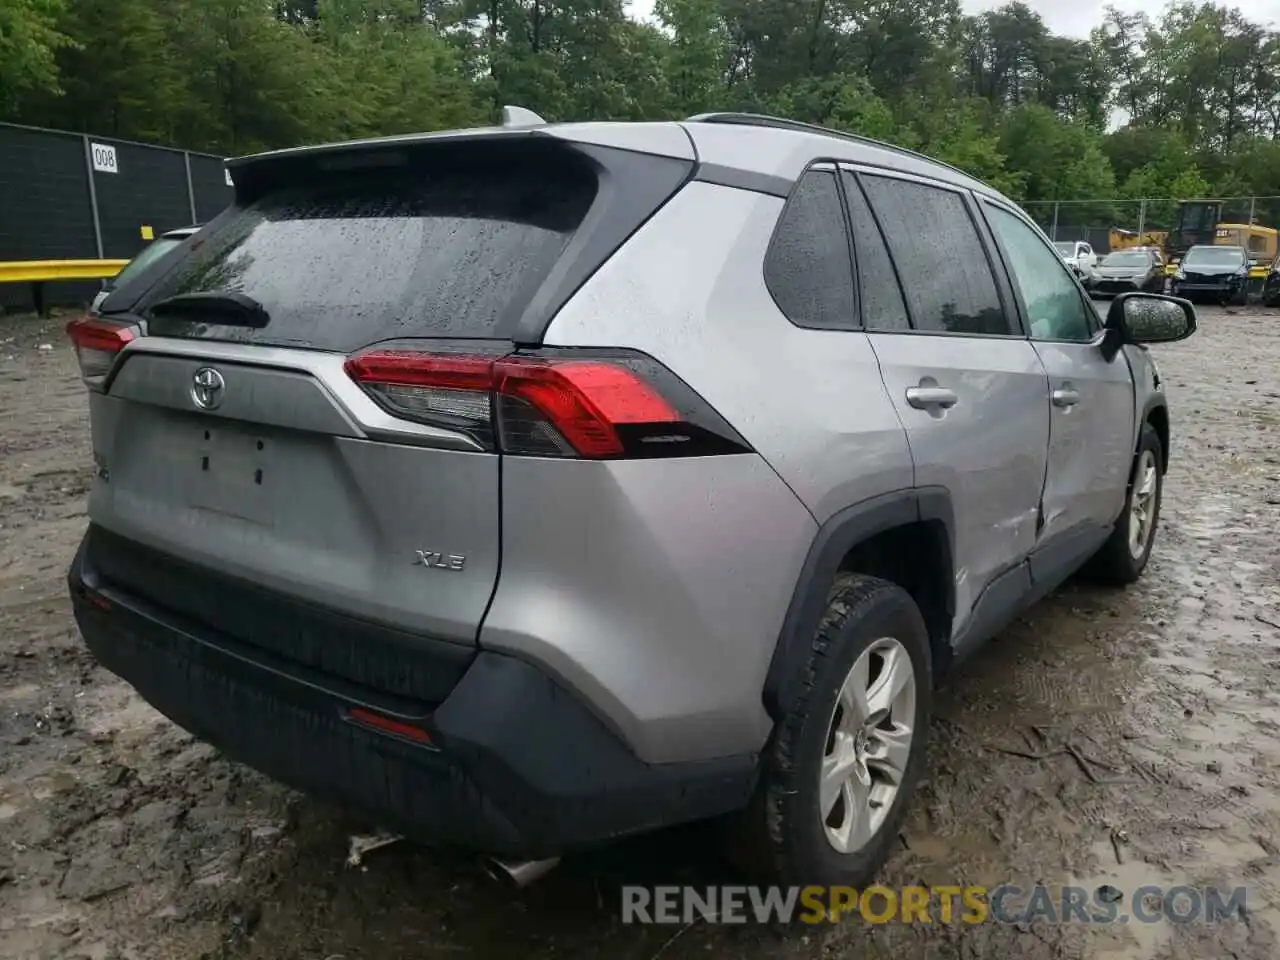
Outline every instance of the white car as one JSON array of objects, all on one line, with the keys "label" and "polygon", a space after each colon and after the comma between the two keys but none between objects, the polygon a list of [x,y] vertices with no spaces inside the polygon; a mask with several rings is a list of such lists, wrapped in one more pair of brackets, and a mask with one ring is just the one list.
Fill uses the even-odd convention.
[{"label": "white car", "polygon": [[1098,257],[1087,242],[1079,241],[1057,241],[1053,244],[1065,262],[1073,268],[1079,277],[1087,283],[1094,275],[1098,261]]}]

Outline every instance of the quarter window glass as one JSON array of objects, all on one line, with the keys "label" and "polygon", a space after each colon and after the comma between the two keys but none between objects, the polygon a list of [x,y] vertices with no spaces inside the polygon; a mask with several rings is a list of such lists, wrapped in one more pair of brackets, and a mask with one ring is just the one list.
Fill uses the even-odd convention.
[{"label": "quarter window glass", "polygon": [[901,275],[911,316],[918,330],[968,334],[1007,335],[1014,332],[1002,306],[980,236],[960,193],[918,183],[867,175],[863,179],[869,199],[883,227],[890,252]]},{"label": "quarter window glass", "polygon": [[988,206],[990,222],[1002,248],[1026,309],[1032,337],[1036,339],[1086,341],[1092,338],[1091,308],[1087,306],[1061,261],[1032,228],[1018,217],[1000,208]]},{"label": "quarter window glass", "polygon": [[886,245],[856,178],[845,172],[844,183],[852,225],[859,279],[859,290],[863,324],[867,329],[893,331],[910,329],[910,325],[901,291]]},{"label": "quarter window glass", "polygon": [[857,326],[849,241],[834,171],[814,170],[802,176],[782,212],[764,263],[765,282],[779,308],[795,324],[805,327],[850,329]]}]

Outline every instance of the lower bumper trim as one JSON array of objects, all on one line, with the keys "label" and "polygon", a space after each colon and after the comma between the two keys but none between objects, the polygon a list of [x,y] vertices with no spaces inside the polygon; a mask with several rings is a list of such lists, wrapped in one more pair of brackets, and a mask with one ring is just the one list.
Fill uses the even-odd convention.
[{"label": "lower bumper trim", "polygon": [[68,574],[75,616],[88,647],[106,668],[125,680],[166,717],[231,757],[303,792],[334,803],[383,828],[430,845],[450,846],[513,859],[536,860],[650,829],[717,816],[746,806],[756,781],[756,755],[741,755],[694,762],[649,765],[638,759],[577,696],[534,664],[492,652],[480,651],[452,692],[429,715],[411,718],[429,733],[430,745],[351,723],[349,711],[369,706],[389,713],[410,705],[370,699],[349,684],[324,682],[312,671],[262,659],[115,590],[101,587],[83,569],[83,547]]}]

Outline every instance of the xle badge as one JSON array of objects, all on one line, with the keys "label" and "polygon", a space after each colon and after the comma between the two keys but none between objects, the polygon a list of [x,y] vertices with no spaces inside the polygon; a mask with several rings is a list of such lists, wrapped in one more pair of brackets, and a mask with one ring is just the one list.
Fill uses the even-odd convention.
[{"label": "xle badge", "polygon": [[465,563],[465,557],[458,555],[447,555],[436,552],[416,550],[413,565],[420,565],[428,568],[455,571],[463,571]]}]

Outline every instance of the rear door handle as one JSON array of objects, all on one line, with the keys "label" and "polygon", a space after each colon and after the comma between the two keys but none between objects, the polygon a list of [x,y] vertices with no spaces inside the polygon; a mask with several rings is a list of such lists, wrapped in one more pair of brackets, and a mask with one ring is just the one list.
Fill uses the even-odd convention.
[{"label": "rear door handle", "polygon": [[1054,405],[1063,408],[1069,408],[1074,406],[1079,403],[1080,397],[1079,392],[1072,388],[1065,387],[1053,390],[1051,394],[1051,398]]},{"label": "rear door handle", "polygon": [[955,405],[958,400],[956,393],[948,388],[936,386],[914,386],[906,389],[906,398],[908,403],[916,409],[949,408]]}]

